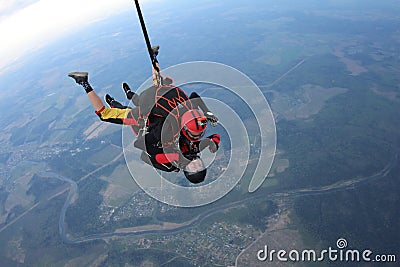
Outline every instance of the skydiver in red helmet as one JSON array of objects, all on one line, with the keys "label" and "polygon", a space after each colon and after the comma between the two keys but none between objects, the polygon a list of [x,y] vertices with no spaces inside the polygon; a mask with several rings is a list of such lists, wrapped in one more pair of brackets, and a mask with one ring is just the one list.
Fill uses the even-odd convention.
[{"label": "skydiver in red helmet", "polygon": [[[173,81],[170,77],[163,78],[160,72],[153,68],[153,85],[139,95],[131,91],[127,83],[121,84],[126,96],[137,107],[124,106],[109,95],[105,95],[105,100],[109,107],[105,107],[102,100],[93,90],[88,80],[88,72],[72,72],[68,75],[84,88],[98,117],[103,121],[131,126],[137,138],[133,145],[143,151],[141,157],[143,161],[158,169],[168,172],[183,170],[186,177],[191,183],[198,183],[203,182],[206,176],[207,170],[198,153],[208,147],[213,154],[219,149],[220,138],[219,134],[214,134],[204,138],[205,131],[209,122],[213,127],[217,125],[218,119],[208,108],[198,94],[194,92],[189,96],[181,89],[173,85]],[[155,60],[158,53],[159,46],[155,46],[153,50]]]}]

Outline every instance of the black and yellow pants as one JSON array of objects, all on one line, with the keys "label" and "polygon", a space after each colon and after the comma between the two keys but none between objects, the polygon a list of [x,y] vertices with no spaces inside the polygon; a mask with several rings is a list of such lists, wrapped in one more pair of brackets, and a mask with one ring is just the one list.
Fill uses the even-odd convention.
[{"label": "black and yellow pants", "polygon": [[126,106],[116,107],[112,107],[108,108],[104,106],[99,110],[96,113],[102,121],[108,122],[116,124],[121,124],[131,126],[133,131],[136,136],[141,126],[140,123],[140,117],[138,108],[131,108]]}]

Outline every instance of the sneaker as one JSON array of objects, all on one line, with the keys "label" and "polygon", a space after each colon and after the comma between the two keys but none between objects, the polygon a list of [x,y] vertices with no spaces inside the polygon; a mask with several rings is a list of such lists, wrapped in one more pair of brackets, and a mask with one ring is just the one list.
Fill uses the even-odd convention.
[{"label": "sneaker", "polygon": [[131,91],[131,90],[128,84],[124,82],[122,85],[122,87],[125,93],[128,100],[132,100],[133,96],[134,98],[135,93]]},{"label": "sneaker", "polygon": [[122,82],[122,87],[126,95],[127,99],[132,101],[132,102],[135,106],[139,106],[139,96],[133,92],[131,90],[128,84],[124,82],[123,84]]},{"label": "sneaker", "polygon": [[88,81],[88,72],[72,72],[68,74],[68,76],[74,79],[76,83],[80,84],[87,83]]},{"label": "sneaker", "polygon": [[126,95],[130,92],[131,92],[131,90],[128,84],[124,82],[123,84],[122,82],[122,87]]},{"label": "sneaker", "polygon": [[111,107],[113,107],[112,103],[114,100],[115,99],[108,94],[106,94],[104,98],[105,98],[105,102]]},{"label": "sneaker", "polygon": [[160,46],[152,46],[151,48],[153,52],[153,55],[156,56],[158,55]]}]

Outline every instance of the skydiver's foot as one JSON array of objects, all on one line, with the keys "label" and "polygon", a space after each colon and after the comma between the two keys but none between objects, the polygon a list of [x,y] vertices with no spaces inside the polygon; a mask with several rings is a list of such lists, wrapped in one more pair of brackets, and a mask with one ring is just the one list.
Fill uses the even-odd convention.
[{"label": "skydiver's foot", "polygon": [[122,87],[126,95],[127,99],[131,100],[134,93],[131,90],[128,84],[124,82],[123,84],[122,82]]},{"label": "skydiver's foot", "polygon": [[131,90],[128,84],[124,82],[122,85],[122,87],[126,95],[127,99],[131,100],[135,106],[138,106],[139,104],[139,99],[138,95],[131,91]]},{"label": "skydiver's foot", "polygon": [[155,57],[156,56],[158,55],[160,46],[152,46],[151,48]]},{"label": "skydiver's foot", "polygon": [[129,107],[123,105],[108,94],[107,93],[104,97],[105,101],[109,106],[110,107],[112,108],[125,109]]},{"label": "skydiver's foot", "polygon": [[89,83],[88,80],[88,72],[72,72],[68,74],[68,76],[74,79],[76,83],[82,85],[86,92],[87,93],[88,93],[94,90],[93,89]]},{"label": "skydiver's foot", "polygon": [[105,98],[105,102],[111,107],[115,106],[112,104],[114,100],[115,99],[108,94],[106,94],[104,98]]},{"label": "skydiver's foot", "polygon": [[76,83],[80,84],[81,85],[87,83],[88,83],[88,72],[72,72],[68,74],[68,76],[74,79]]}]

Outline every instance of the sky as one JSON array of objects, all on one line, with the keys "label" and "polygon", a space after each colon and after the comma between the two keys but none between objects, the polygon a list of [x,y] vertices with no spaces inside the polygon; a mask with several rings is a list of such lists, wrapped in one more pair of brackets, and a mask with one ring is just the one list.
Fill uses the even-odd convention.
[{"label": "sky", "polygon": [[[78,27],[83,27],[129,8],[134,8],[134,4],[133,0],[0,0],[0,72],[10,64],[18,59],[28,52],[45,46],[48,43],[71,32]],[[140,0],[141,4],[150,0]]]}]

